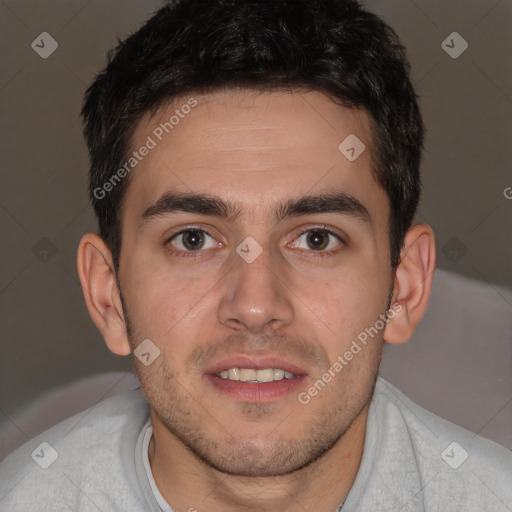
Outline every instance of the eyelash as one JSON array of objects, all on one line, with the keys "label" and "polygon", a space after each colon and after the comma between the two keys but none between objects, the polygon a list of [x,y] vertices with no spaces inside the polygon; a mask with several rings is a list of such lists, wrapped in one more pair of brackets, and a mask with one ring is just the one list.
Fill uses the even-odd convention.
[{"label": "eyelash", "polygon": [[[311,231],[320,231],[338,240],[342,245],[346,243],[340,235],[328,229],[324,226],[316,226],[314,227],[310,227],[301,231],[296,238],[297,239]],[[214,237],[205,230],[199,227],[191,226],[186,228],[185,228],[174,234],[165,241],[164,245],[166,246],[173,245],[169,243],[180,235],[193,231],[198,231],[212,238]],[[205,252],[204,250],[192,251],[184,251],[172,249],[168,249],[172,254],[179,257],[188,258],[201,258],[201,253]],[[322,258],[337,256],[337,252],[329,251],[310,251],[315,258]]]},{"label": "eyelash", "polygon": [[[317,226],[315,227],[310,227],[306,229],[302,230],[296,238],[297,239],[307,233],[311,231],[319,231],[324,233],[336,239],[344,246],[345,242],[341,236],[329,229],[324,226]],[[336,256],[339,250],[333,252],[332,250],[328,251],[313,251],[311,250],[306,252],[312,252],[313,257],[318,258],[324,258]]]},{"label": "eyelash", "polygon": [[[201,232],[209,237],[213,238],[213,236],[205,230],[199,227],[189,226],[172,235],[171,237],[166,240],[164,246],[168,247],[173,245],[169,243],[179,236],[183,234],[187,233],[191,231],[196,231]],[[183,251],[174,249],[170,248],[172,249],[167,249],[175,256],[186,258],[200,258],[205,251],[200,250],[196,251]]]}]

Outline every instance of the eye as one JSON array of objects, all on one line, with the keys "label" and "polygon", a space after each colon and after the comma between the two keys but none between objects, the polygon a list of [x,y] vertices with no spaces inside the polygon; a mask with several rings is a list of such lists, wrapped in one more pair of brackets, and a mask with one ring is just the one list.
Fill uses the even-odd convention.
[{"label": "eye", "polygon": [[324,228],[315,228],[302,232],[292,246],[294,248],[317,251],[327,251],[335,248],[343,242],[341,238],[336,234],[329,230]]},{"label": "eye", "polygon": [[207,233],[206,231],[198,229],[188,229],[179,232],[170,238],[169,242],[180,251],[198,251],[202,249],[207,249],[217,247],[219,245],[212,236]]}]

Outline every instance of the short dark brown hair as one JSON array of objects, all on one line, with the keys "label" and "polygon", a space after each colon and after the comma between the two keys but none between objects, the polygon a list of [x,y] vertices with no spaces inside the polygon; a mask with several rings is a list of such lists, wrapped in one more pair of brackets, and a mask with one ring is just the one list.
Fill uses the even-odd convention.
[{"label": "short dark brown hair", "polygon": [[389,220],[390,258],[393,269],[398,265],[405,235],[413,220],[420,196],[420,164],[423,146],[424,129],[415,93],[409,78],[409,65],[396,33],[377,16],[367,11],[353,0],[173,0],[159,10],[137,31],[108,54],[108,66],[96,78],[87,91],[82,112],[85,136],[90,155],[90,195],[99,223],[100,233],[110,249],[117,269],[121,247],[121,205],[130,179],[123,180],[100,198],[97,192],[127,160],[134,130],[142,117],[178,96],[211,92],[231,87],[256,89],[261,91],[306,89],[323,92],[335,102],[346,107],[362,109],[369,113],[372,123],[373,174],[389,198],[391,211]]}]

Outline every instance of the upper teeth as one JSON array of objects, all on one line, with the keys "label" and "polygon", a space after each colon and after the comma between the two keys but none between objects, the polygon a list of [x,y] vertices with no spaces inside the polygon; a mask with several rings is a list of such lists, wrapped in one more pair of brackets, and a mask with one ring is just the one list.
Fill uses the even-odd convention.
[{"label": "upper teeth", "polygon": [[246,382],[268,382],[280,380],[284,378],[291,379],[297,376],[291,373],[278,368],[274,369],[270,368],[257,370],[253,369],[237,368],[231,368],[231,369],[220,372],[219,376],[224,379]]}]

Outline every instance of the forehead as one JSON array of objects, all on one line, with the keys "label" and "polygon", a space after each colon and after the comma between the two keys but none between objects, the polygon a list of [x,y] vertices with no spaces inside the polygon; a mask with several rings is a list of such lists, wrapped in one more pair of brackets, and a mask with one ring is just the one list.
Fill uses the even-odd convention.
[{"label": "forehead", "polygon": [[[162,106],[154,116],[145,116],[136,128],[132,141],[132,151],[145,146],[153,146],[140,160],[132,172],[124,203],[129,215],[140,214],[168,190],[213,194],[240,205],[253,220],[272,209],[272,205],[289,198],[334,189],[350,194],[364,203],[369,203],[369,210],[382,206],[386,201],[385,193],[376,182],[371,171],[372,163],[370,117],[363,111],[341,107],[319,92],[264,92],[228,90],[201,96],[184,96],[174,99],[172,105]],[[345,139],[352,143],[358,140],[366,147],[358,158],[352,161],[338,148]]]}]

